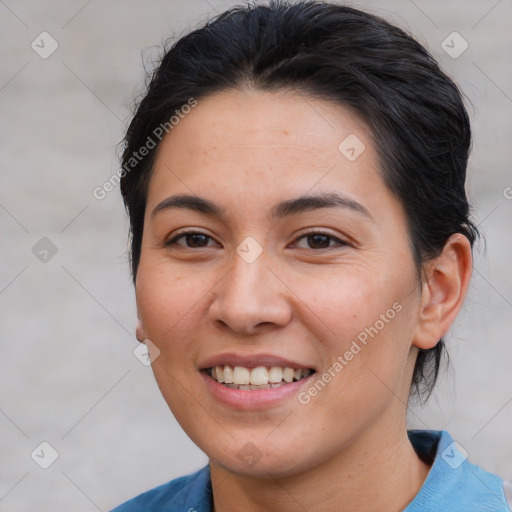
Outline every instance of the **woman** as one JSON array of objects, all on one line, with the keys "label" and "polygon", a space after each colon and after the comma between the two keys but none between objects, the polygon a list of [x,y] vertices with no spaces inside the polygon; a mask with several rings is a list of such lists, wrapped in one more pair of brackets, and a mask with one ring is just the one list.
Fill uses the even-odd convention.
[{"label": "woman", "polygon": [[184,430],[210,460],[200,472],[167,483],[118,507],[115,511],[345,511],[508,510],[502,479],[471,464],[446,431],[407,431],[406,408],[411,392],[426,399],[435,383],[444,346],[442,339],[462,306],[472,271],[472,246],[478,233],[471,221],[464,186],[470,142],[469,120],[458,89],[421,45],[401,30],[372,15],[340,5],[312,2],[233,8],[177,42],[164,56],[127,131],[120,185],[131,223],[131,259],[138,314],[137,339],[147,344],[159,389]]}]

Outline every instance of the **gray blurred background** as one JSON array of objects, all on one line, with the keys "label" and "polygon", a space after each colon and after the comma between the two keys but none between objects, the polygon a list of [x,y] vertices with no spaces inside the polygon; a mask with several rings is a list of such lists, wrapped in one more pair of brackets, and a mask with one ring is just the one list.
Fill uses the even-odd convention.
[{"label": "gray blurred background", "polygon": [[[0,228],[1,237],[0,300],[2,357],[0,363],[0,511],[105,511],[144,490],[201,467],[207,460],[180,429],[159,393],[150,370],[135,357],[135,307],[127,255],[127,221],[117,188],[98,201],[91,193],[118,169],[116,149],[130,116],[130,104],[143,89],[145,64],[149,70],[164,39],[181,35],[212,15],[238,3],[214,0],[120,1],[79,0],[47,2],[0,0],[0,119],[1,149]],[[512,387],[511,383],[512,251],[511,221],[512,207],[512,69],[512,4],[511,0],[386,0],[349,3],[381,15],[416,35],[466,93],[473,122],[474,143],[467,190],[474,205],[474,217],[486,236],[486,245],[476,255],[476,268],[466,304],[448,339],[453,370],[446,372],[428,406],[410,409],[411,428],[447,429],[469,454],[470,460],[504,477],[512,478]]]}]

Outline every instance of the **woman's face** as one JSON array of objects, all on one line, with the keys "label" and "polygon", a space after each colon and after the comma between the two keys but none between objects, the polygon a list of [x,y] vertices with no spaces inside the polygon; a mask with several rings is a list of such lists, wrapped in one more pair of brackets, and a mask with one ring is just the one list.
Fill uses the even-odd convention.
[{"label": "woman's face", "polygon": [[[385,186],[379,174],[379,163],[367,126],[351,112],[333,104],[298,94],[228,91],[203,100],[171,130],[160,145],[148,193],[140,262],[136,282],[136,295],[139,318],[138,339],[148,338],[156,347],[153,371],[165,400],[188,435],[214,461],[233,472],[254,475],[289,475],[311,468],[374,436],[382,437],[402,425],[415,356],[414,339],[418,321],[420,296],[403,207]],[[259,383],[255,389],[237,389],[214,379]]]}]

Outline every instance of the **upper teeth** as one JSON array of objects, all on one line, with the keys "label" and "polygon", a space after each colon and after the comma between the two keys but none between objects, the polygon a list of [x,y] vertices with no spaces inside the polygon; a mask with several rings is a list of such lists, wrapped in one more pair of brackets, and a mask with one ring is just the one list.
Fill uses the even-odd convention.
[{"label": "upper teeth", "polygon": [[210,369],[212,378],[221,383],[240,385],[266,385],[270,383],[279,383],[283,380],[289,383],[294,380],[299,380],[309,375],[311,371],[307,369],[295,369],[288,367],[266,367],[262,366],[254,368],[248,368],[240,366],[218,365]]}]

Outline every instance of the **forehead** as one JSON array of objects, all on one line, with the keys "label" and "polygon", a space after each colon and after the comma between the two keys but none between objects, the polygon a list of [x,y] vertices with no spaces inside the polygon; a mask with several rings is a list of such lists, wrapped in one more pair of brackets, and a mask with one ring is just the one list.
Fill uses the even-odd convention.
[{"label": "forehead", "polygon": [[369,128],[355,113],[338,105],[295,92],[283,91],[272,93],[248,90],[231,90],[215,94],[199,101],[197,106],[181,119],[160,144],[150,185],[148,203],[154,203],[164,198],[171,191],[218,196],[231,192],[231,196],[242,193],[251,194],[246,200],[275,201],[286,195],[301,195],[315,188],[326,190],[337,188],[355,195],[381,192],[384,186],[379,174],[379,163]]}]

